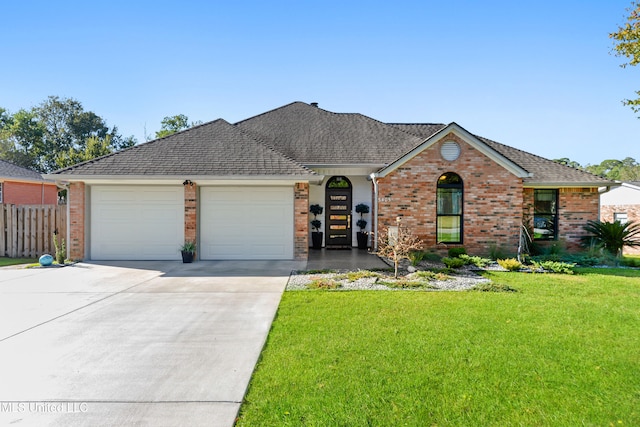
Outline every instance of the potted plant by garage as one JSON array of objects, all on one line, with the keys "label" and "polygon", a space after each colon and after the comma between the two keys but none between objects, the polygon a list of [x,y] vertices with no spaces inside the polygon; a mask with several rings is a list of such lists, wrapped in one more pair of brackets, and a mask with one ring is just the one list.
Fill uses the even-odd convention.
[{"label": "potted plant by garage", "polygon": [[186,241],[181,247],[180,249],[182,256],[183,263],[192,263],[194,259],[196,247],[195,243],[190,241]]},{"label": "potted plant by garage", "polygon": [[323,207],[318,204],[314,204],[310,206],[310,211],[314,216],[314,220],[311,221],[311,225],[315,231],[312,232],[312,249],[321,249],[322,247],[323,234],[320,230],[321,225],[321,221],[317,219],[317,216],[323,213]]},{"label": "potted plant by garage", "polygon": [[368,249],[368,234],[365,230],[367,225],[367,221],[363,217],[363,215],[369,213],[369,206],[363,203],[359,203],[355,208],[356,212],[360,214],[360,219],[355,224],[361,229],[357,233],[358,249]]}]

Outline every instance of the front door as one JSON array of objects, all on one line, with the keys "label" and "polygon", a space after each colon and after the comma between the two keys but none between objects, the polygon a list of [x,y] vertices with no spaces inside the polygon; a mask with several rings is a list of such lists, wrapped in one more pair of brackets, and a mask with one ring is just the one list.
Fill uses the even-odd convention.
[{"label": "front door", "polygon": [[326,201],[325,226],[326,236],[325,243],[327,248],[351,248],[352,244],[351,219],[352,193],[352,187],[350,181],[345,177],[337,176],[329,179],[326,186]]}]

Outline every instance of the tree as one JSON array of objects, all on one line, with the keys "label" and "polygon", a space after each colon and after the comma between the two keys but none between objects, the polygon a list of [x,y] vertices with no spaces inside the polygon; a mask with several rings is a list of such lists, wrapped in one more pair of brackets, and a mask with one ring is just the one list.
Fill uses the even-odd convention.
[{"label": "tree", "polygon": [[137,142],[133,136],[126,138],[119,134],[116,126],[109,128],[104,120],[93,112],[84,110],[81,103],[74,99],[51,96],[40,104],[28,111],[23,109],[12,115],[3,109],[0,115],[0,157],[17,164],[42,172],[48,172],[60,167],[60,164],[71,165],[71,158],[85,158],[87,153],[96,152],[104,154],[104,149],[97,150],[95,145],[87,151],[87,142],[92,137],[107,143],[108,152],[116,151],[133,145]]},{"label": "tree", "polygon": [[58,157],[56,159],[57,167],[61,169],[99,157],[112,153],[111,135],[107,135],[106,137],[102,138],[91,136],[87,139],[84,149],[71,148],[66,152],[59,153]]},{"label": "tree", "polygon": [[571,167],[577,169],[582,169],[582,167],[578,162],[570,160],[569,158],[561,158],[559,159],[554,159],[553,161],[557,163]]},{"label": "tree", "polygon": [[[614,40],[614,54],[617,56],[623,56],[628,58],[628,62],[622,63],[620,67],[635,66],[640,63],[640,3],[632,2],[632,7],[628,9],[629,15],[625,24],[619,27],[617,32],[611,33],[608,36]],[[640,113],[640,91],[636,91],[637,99],[627,99],[623,101],[624,104],[630,106],[635,113]]]},{"label": "tree", "polygon": [[636,181],[640,180],[640,165],[635,159],[628,157],[621,161],[613,159],[604,160],[598,165],[587,165],[584,169],[589,172],[611,180],[630,181]]},{"label": "tree", "polygon": [[420,239],[413,235],[412,231],[401,225],[401,217],[396,218],[397,228],[390,233],[388,229],[380,233],[378,241],[378,255],[391,259],[394,263],[394,277],[398,278],[398,270],[400,259],[410,259],[410,255],[413,251],[420,250],[424,246]]},{"label": "tree", "polygon": [[183,130],[185,130],[202,123],[203,122],[199,121],[189,123],[187,115],[179,114],[177,115],[164,117],[161,123],[161,130],[156,132],[156,138],[160,138],[168,136]]}]

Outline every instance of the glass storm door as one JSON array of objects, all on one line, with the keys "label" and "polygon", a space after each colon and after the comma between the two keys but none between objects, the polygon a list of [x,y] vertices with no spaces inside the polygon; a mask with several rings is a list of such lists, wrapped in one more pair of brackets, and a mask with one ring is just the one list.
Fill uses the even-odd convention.
[{"label": "glass storm door", "polygon": [[352,202],[352,187],[350,181],[345,177],[337,176],[329,179],[326,186],[326,197],[325,228],[326,236],[325,243],[328,248],[351,248],[352,244],[351,210]]}]

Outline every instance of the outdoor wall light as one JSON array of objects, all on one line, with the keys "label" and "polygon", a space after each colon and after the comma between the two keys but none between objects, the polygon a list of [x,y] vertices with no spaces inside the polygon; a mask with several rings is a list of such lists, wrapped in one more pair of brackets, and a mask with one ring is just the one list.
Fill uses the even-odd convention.
[{"label": "outdoor wall light", "polygon": [[188,179],[183,182],[184,187],[185,186],[192,186],[195,184],[190,180]]}]

